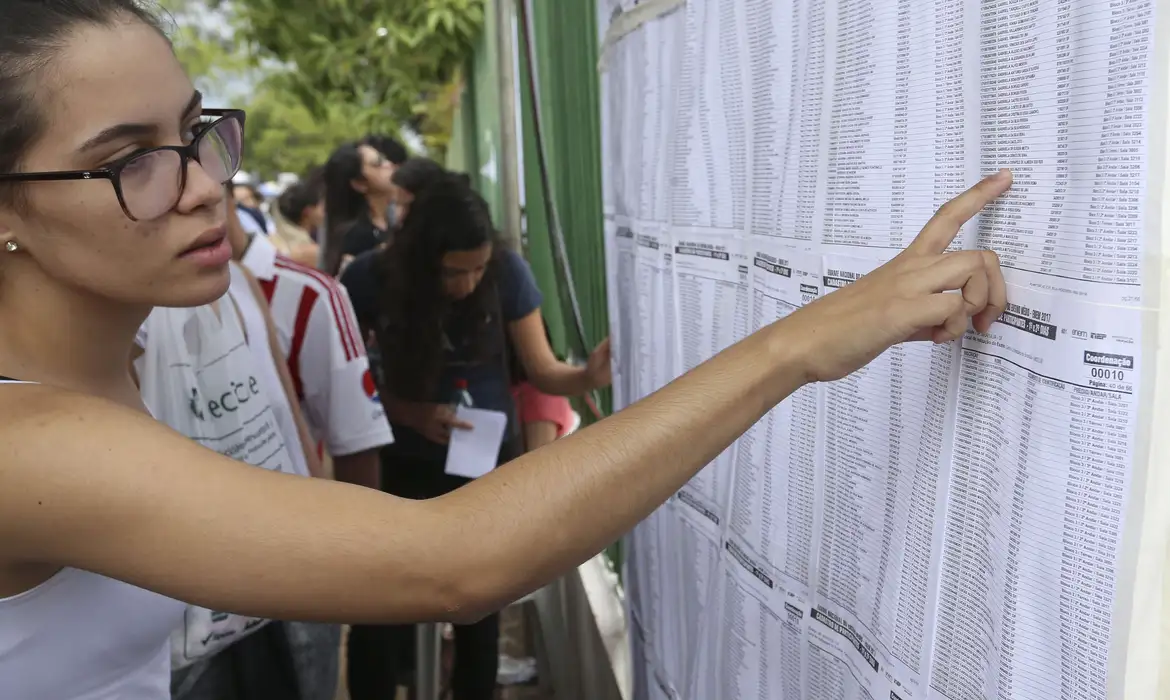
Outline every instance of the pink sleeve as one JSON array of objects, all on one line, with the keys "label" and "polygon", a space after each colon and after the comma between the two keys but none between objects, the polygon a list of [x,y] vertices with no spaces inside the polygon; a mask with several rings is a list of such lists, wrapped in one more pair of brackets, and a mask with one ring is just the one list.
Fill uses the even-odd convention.
[{"label": "pink sleeve", "polygon": [[556,423],[558,430],[558,436],[563,436],[572,423],[572,410],[569,401],[563,397],[549,395],[538,391],[530,384],[526,382],[514,387],[514,396],[516,400],[520,422],[524,424],[545,421]]}]

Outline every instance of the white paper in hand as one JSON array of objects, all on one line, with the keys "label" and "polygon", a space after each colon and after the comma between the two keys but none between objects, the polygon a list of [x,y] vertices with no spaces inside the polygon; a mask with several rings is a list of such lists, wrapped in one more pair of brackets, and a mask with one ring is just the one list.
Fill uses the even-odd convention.
[{"label": "white paper in hand", "polygon": [[461,406],[456,409],[456,417],[460,420],[472,425],[472,429],[453,429],[451,435],[445,468],[447,474],[474,479],[489,473],[497,466],[497,460],[507,422],[507,415],[502,412],[471,408]]}]

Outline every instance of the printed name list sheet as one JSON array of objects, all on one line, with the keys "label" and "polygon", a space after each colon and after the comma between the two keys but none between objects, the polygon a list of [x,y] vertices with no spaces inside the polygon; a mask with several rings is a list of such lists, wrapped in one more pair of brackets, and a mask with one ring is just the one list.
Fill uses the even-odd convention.
[{"label": "printed name list sheet", "polygon": [[[748,283],[749,268],[744,243],[736,237],[711,234],[688,233],[684,236],[676,231],[674,258],[681,351],[682,373],[688,372],[747,335],[750,298]],[[703,520],[703,526],[716,538],[724,522],[734,449],[730,447],[679,491],[678,498]]]},{"label": "printed name list sheet", "polygon": [[[818,430],[819,396],[816,385],[805,386],[758,421],[739,443],[722,567],[712,597],[719,613],[711,617],[713,645],[707,653],[714,655],[719,692],[711,697],[800,697],[804,682],[801,657],[815,558],[813,543],[814,507],[818,478]],[[753,331],[782,319],[820,295],[821,257],[787,250],[772,242],[755,240],[752,251]]]},{"label": "printed name list sheet", "polygon": [[979,77],[981,165],[985,173],[1008,166],[1015,174],[1014,187],[981,217],[978,245],[998,251],[1010,282],[1065,293],[1098,303],[1141,305],[1144,219],[1154,22],[1154,0],[1116,0],[1108,2],[985,0],[981,3]]},{"label": "printed name list sheet", "polygon": [[970,332],[963,342],[959,392],[931,683],[942,698],[1072,698],[1105,699],[1119,548],[1130,481],[1138,392],[1142,384],[1139,311],[1090,305],[1015,287],[1009,289],[1009,308],[986,336]]},{"label": "printed name list sheet", "polygon": [[680,78],[671,185],[671,223],[676,226],[712,228],[743,231],[747,223],[748,142],[745,79],[746,48],[740,39],[745,32],[742,3],[719,0],[690,0],[685,9],[685,46]]},{"label": "printed name list sheet", "polygon": [[665,232],[665,225],[643,224],[636,235],[636,294],[638,326],[636,399],[644,398],[676,378],[677,354],[674,293],[673,256],[670,238]]},{"label": "printed name list sheet", "polygon": [[610,294],[609,312],[611,321],[611,340],[615,351],[613,355],[613,390],[615,406],[624,408],[638,399],[636,362],[638,342],[636,308],[628,303],[616,303],[618,299],[630,300],[636,299],[634,286],[637,266],[637,252],[635,244],[635,235],[627,217],[607,217],[605,222],[607,238],[611,241],[606,252],[607,283],[610,289],[617,290],[617,294]]},{"label": "printed name list sheet", "polygon": [[[859,371],[825,386],[824,433],[824,485],[820,511],[816,595],[811,624],[820,632],[831,631],[829,637],[854,663],[863,662],[873,671],[860,679],[861,684],[896,682],[902,698],[925,698],[933,618],[932,591],[936,589],[938,556],[942,542],[950,459],[949,449],[958,361],[956,344],[908,343],[892,347]],[[850,285],[879,265],[876,261],[825,256],[823,283],[827,292]],[[888,697],[887,693],[871,687],[874,697]],[[835,654],[834,649],[821,647],[825,653]]]},{"label": "printed name list sheet", "polygon": [[[756,571],[759,584],[770,590],[779,584],[797,593],[803,603],[808,603],[816,554],[813,548],[814,503],[818,489],[819,461],[819,396],[817,385],[804,386],[758,421],[739,441],[728,525],[729,547]],[[753,332],[781,319],[820,296],[822,258],[784,249],[779,246],[757,241],[752,252]]]}]

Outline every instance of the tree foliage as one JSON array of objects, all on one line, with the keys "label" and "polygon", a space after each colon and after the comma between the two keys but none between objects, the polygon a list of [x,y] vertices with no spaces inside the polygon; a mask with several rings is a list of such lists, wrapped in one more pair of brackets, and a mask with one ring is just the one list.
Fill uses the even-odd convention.
[{"label": "tree foliage", "polygon": [[281,77],[282,85],[316,118],[324,118],[340,103],[361,111],[372,130],[393,131],[405,123],[424,135],[430,147],[442,150],[451,130],[442,128],[454,110],[449,96],[481,30],[484,17],[484,0],[231,0],[240,21],[239,32],[262,54],[292,67]]},{"label": "tree foliage", "polygon": [[247,84],[255,71],[254,63],[245,45],[238,41],[222,9],[216,9],[202,0],[161,0],[160,4],[170,21],[167,29],[175,48],[176,53],[195,83],[204,93],[226,99],[237,98],[230,86]]},{"label": "tree foliage", "polygon": [[407,124],[422,136],[432,155],[440,158],[448,142],[461,86],[461,68],[469,57],[483,21],[483,0],[158,0],[172,18],[170,32],[178,55],[201,90],[215,100],[248,109],[246,169],[268,179],[283,171],[298,173],[323,162],[338,144],[370,132],[396,133]]},{"label": "tree foliage", "polygon": [[314,166],[323,164],[335,147],[343,142],[355,140],[370,131],[370,122],[364,112],[343,104],[326,105],[323,113],[314,114],[279,86],[279,82],[268,81],[261,85],[247,105],[247,142],[245,156],[245,168],[268,179],[283,171],[302,174]]}]

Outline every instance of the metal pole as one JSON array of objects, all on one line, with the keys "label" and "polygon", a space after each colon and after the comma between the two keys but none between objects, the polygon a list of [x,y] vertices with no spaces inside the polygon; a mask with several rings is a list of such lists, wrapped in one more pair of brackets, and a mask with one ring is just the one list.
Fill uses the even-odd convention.
[{"label": "metal pole", "polygon": [[415,700],[439,700],[441,685],[441,637],[439,624],[434,623],[416,624],[416,669]]},{"label": "metal pole", "polygon": [[501,226],[503,235],[509,246],[519,251],[521,240],[521,221],[518,173],[518,155],[520,147],[516,125],[517,114],[516,95],[514,24],[515,13],[514,0],[495,0],[497,47],[497,86],[499,98],[500,143],[499,164],[499,185],[503,208]]}]

